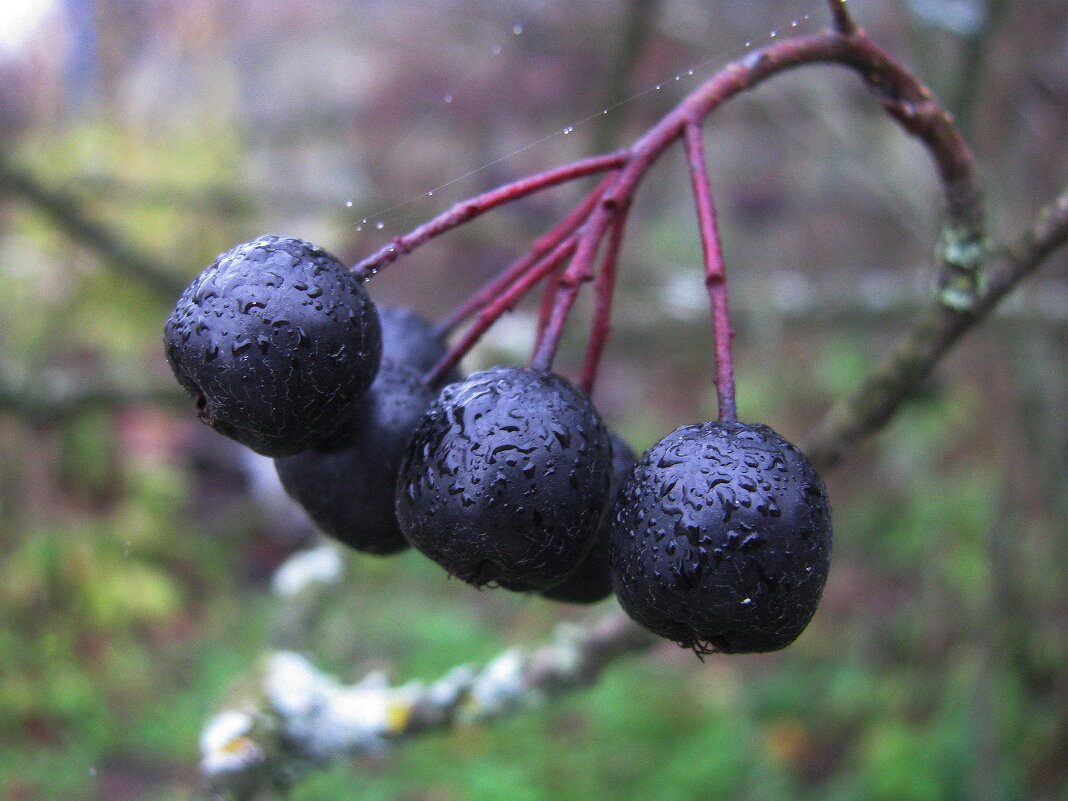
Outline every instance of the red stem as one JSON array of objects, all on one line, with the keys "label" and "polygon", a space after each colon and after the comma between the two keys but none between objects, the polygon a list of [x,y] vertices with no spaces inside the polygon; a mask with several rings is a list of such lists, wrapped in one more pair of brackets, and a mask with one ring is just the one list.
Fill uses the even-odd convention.
[{"label": "red stem", "polygon": [[685,147],[693,188],[704,258],[705,281],[712,307],[715,344],[716,380],[720,420],[732,422],[737,420],[733,364],[731,345],[733,334],[730,326],[726,287],[726,276],[717,223],[717,216],[707,171],[701,126],[694,120],[685,125]]},{"label": "red stem", "polygon": [[577,249],[570,265],[558,282],[556,296],[550,315],[549,321],[533,355],[530,364],[535,369],[550,370],[555,356],[566,320],[582,285],[593,278],[592,266],[597,254],[598,248],[616,209],[616,204],[602,200],[578,233],[579,240]]},{"label": "red stem", "polygon": [[479,339],[485,331],[502,315],[513,308],[524,295],[543,278],[554,271],[557,267],[574,253],[578,242],[577,234],[573,234],[562,242],[549,254],[536,264],[493,302],[482,309],[474,322],[459,341],[435,366],[424,378],[425,382],[432,386],[439,382],[459,361]]},{"label": "red stem", "polygon": [[427,241],[475,218],[498,206],[521,198],[541,190],[576,179],[619,167],[626,161],[627,155],[624,151],[592,157],[521,179],[460,202],[441,214],[404,235],[394,238],[391,243],[355,265],[352,270],[358,277],[366,278]]},{"label": "red stem", "polygon": [[534,353],[540,348],[552,313],[557,291],[564,267],[562,262],[553,275],[548,277],[544,285],[539,309],[536,332],[534,342]]},{"label": "red stem", "polygon": [[838,32],[844,35],[852,35],[858,32],[858,27],[852,18],[846,4],[848,0],[828,0],[835,28]]},{"label": "red stem", "polygon": [[596,293],[595,306],[582,374],[581,386],[587,394],[592,393],[603,350],[611,331],[611,313],[619,253],[622,243],[627,216],[627,210],[623,210],[613,221],[609,233],[604,259],[596,278]]},{"label": "red stem", "polygon": [[528,252],[495,277],[437,327],[437,333],[441,336],[445,336],[464,320],[490,303],[534,264],[557,246],[577,229],[588,217],[596,203],[610,183],[612,175],[602,179],[594,189],[586,195],[583,201],[549,231],[533,243]]},{"label": "red stem", "polygon": [[[888,114],[926,146],[939,170],[947,205],[947,228],[958,242],[969,244],[983,242],[983,206],[971,152],[948,112],[936,102],[927,88],[896,60],[872,42],[855,26],[839,0],[830,0],[837,28],[806,37],[778,41],[724,67],[658,122],[627,151],[594,157],[516,181],[461,203],[385,247],[352,269],[364,278],[432,238],[495,207],[547,187],[606,170],[619,169],[617,176],[609,177],[600,203],[586,218],[575,259],[557,284],[556,298],[543,339],[538,345],[531,363],[550,366],[566,318],[581,284],[592,277],[591,267],[602,237],[614,218],[628,207],[645,172],[672,143],[686,135],[687,126],[700,122],[725,101],[779,73],[802,65],[826,62],[842,64],[857,72],[881,101]],[[957,267],[947,255],[942,269],[950,272]],[[540,278],[544,264],[533,257],[528,263],[538,265]],[[518,281],[525,285],[531,273],[526,271]]]}]

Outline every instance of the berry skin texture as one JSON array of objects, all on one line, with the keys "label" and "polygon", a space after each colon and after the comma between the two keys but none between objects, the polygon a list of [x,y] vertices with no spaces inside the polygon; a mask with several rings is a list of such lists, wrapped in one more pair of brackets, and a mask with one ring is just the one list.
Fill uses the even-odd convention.
[{"label": "berry skin texture", "polygon": [[363,285],[337,259],[304,240],[268,235],[238,246],[220,256],[187,287],[165,324],[164,339],[167,358],[179,383],[194,396],[200,420],[262,455],[277,457],[294,454],[325,438],[343,422],[357,400],[372,383],[380,361],[382,346],[378,315]]},{"label": "berry skin texture", "polygon": [[540,593],[544,597],[551,600],[579,604],[594,604],[612,594],[612,581],[609,563],[609,549],[613,507],[612,500],[630,473],[637,458],[634,452],[626,442],[615,433],[610,433],[612,452],[612,471],[608,500],[603,515],[594,535],[593,544],[589,552],[573,573],[562,582]]},{"label": "berry skin texture", "polygon": [[614,586],[621,605],[632,618],[655,633],[701,653],[763,652],[784,648],[802,632],[815,612],[829,568],[832,538],[830,510],[823,482],[801,452],[767,426],[730,422],[711,422],[680,427],[645,452],[617,497],[610,550]]},{"label": "berry skin texture", "polygon": [[607,498],[611,466],[611,451],[607,431],[587,396],[564,379],[548,371],[497,366],[445,387],[427,412],[413,436],[398,476],[397,513],[401,529],[412,544],[452,574],[477,587],[493,584],[517,591],[541,590],[558,583],[574,570],[589,550]]},{"label": "berry skin texture", "polygon": [[396,553],[409,547],[396,522],[394,495],[398,467],[413,431],[433,399],[433,394],[416,373],[405,366],[383,361],[373,384],[345,425],[326,441],[299,454],[274,460],[283,487],[292,498],[302,505],[320,530],[359,551],[381,555]]}]

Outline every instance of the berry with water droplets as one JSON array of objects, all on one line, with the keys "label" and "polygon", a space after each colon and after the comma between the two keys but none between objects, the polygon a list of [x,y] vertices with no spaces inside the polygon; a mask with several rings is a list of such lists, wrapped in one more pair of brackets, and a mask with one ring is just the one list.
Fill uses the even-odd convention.
[{"label": "berry with water droplets", "polygon": [[433,394],[412,369],[384,360],[374,382],[344,426],[327,440],[301,453],[276,460],[275,465],[282,484],[290,496],[301,504],[320,530],[359,551],[381,555],[390,554],[406,549],[409,545],[397,526],[394,497],[397,470],[412,433],[433,398]]},{"label": "berry with water droplets", "polygon": [[453,575],[476,586],[494,584],[513,590],[541,590],[558,583],[574,570],[589,550],[607,498],[611,467],[611,451],[607,431],[587,396],[564,379],[548,371],[525,368],[495,367],[445,387],[419,424],[402,463],[398,478],[397,509],[400,527],[411,543]]},{"label": "berry with water droplets", "polygon": [[774,651],[791,643],[809,623],[821,596],[831,556],[831,516],[824,484],[801,451],[766,426],[729,422],[711,422],[680,427],[649,449],[638,462],[617,497],[610,552],[614,586],[621,605],[630,616],[651,631],[701,653]]},{"label": "berry with water droplets", "polygon": [[221,255],[195,279],[179,299],[165,325],[164,340],[167,356],[178,382],[195,397],[198,417],[211,427],[262,454],[275,457],[294,454],[325,438],[338,427],[373,381],[381,356],[381,335],[377,312],[361,282],[334,257],[304,240],[268,235],[238,246]]},{"label": "berry with water droplets", "polygon": [[612,452],[612,474],[608,499],[601,521],[596,530],[590,551],[571,575],[562,582],[540,593],[544,597],[551,600],[580,604],[592,604],[600,601],[612,594],[612,582],[609,564],[609,546],[613,507],[612,500],[628,476],[637,458],[634,452],[626,442],[615,433],[610,433]]}]

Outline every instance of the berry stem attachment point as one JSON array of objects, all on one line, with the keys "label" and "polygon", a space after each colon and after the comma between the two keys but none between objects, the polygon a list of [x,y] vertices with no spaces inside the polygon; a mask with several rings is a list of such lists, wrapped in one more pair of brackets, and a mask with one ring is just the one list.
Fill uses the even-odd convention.
[{"label": "berry stem attachment point", "polygon": [[718,232],[716,210],[712,197],[704,151],[702,129],[695,119],[684,125],[685,149],[692,182],[704,258],[705,280],[712,308],[715,341],[716,383],[719,409],[719,420],[727,422],[737,421],[731,340],[734,334],[730,326],[726,287],[726,278],[721,244]]}]

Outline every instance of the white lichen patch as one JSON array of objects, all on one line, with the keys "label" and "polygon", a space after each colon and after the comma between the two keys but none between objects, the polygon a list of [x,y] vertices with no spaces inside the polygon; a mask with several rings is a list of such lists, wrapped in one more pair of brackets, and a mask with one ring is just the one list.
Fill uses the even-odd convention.
[{"label": "white lichen patch", "polygon": [[357,684],[345,685],[317,670],[304,657],[292,652],[278,652],[270,658],[264,682],[265,694],[287,737],[308,759],[323,761],[342,754],[375,753],[385,748],[387,739],[403,734],[411,718],[412,709],[425,694],[423,686],[417,682],[391,688],[385,675],[379,672],[369,674]]},{"label": "white lichen patch", "polygon": [[515,706],[524,703],[527,689],[524,679],[524,669],[527,662],[526,655],[520,650],[512,649],[502,653],[488,664],[476,678],[470,689],[469,697],[462,711],[462,717],[473,720],[487,719],[503,714]]},{"label": "white lichen patch", "polygon": [[341,580],[343,573],[343,561],[339,550],[328,542],[322,545],[298,552],[292,556],[278,568],[274,575],[272,585],[275,593],[285,598],[290,598],[298,595],[314,583],[333,584]]},{"label": "white lichen patch", "polygon": [[201,770],[205,776],[214,776],[223,773],[243,771],[261,762],[264,757],[262,750],[252,737],[255,721],[251,714],[234,710],[228,710],[220,713],[208,721],[202,732],[200,740],[201,760]]}]

